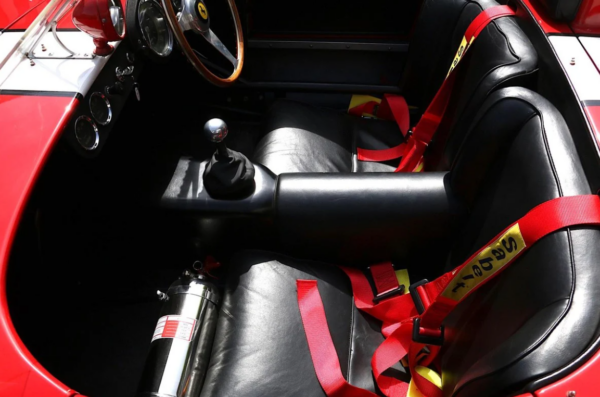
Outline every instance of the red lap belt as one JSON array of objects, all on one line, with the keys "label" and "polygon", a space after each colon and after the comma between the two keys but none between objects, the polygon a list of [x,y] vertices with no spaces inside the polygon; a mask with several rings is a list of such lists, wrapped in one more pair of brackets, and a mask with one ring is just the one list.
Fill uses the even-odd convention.
[{"label": "red lap belt", "polygon": [[[385,371],[407,356],[413,381],[422,394],[428,397],[441,397],[441,390],[415,371],[416,365],[429,366],[436,360],[440,347],[423,340],[428,338],[441,339],[441,327],[444,320],[460,302],[503,271],[536,242],[549,234],[568,227],[582,225],[600,226],[600,198],[594,195],[556,198],[536,207],[495,237],[460,266],[435,280],[414,289],[424,307],[420,315],[411,295],[396,295],[377,304],[373,303],[374,295],[369,282],[363,272],[357,269],[342,268],[350,279],[356,307],[382,321],[382,332],[386,339],[377,349],[371,362],[376,381],[382,392],[389,397],[405,397],[409,386],[400,380],[384,375]],[[325,316],[323,305],[314,280],[298,280],[298,301],[311,356],[319,382],[328,396],[372,397],[373,393],[352,386],[343,378]],[[424,346],[428,346],[429,354],[422,353]],[[390,263],[388,271],[394,272]],[[376,271],[383,274],[383,267]]]},{"label": "red lap belt", "polygon": [[[379,150],[357,149],[358,159],[364,161],[386,161],[402,157],[401,162],[395,172],[413,172],[421,162],[424,152],[436,133],[446,110],[456,78],[454,71],[474,41],[484,28],[492,21],[500,17],[515,15],[514,11],[507,6],[496,6],[488,9],[479,14],[470,24],[463,38],[446,78],[422,117],[413,130],[413,134],[408,134],[410,117],[408,107],[403,97],[394,95],[385,95],[377,112],[378,118],[396,121],[403,135],[408,137],[406,142],[388,149]],[[348,113],[360,116],[364,113],[373,113],[377,104],[372,101],[351,109]]]}]

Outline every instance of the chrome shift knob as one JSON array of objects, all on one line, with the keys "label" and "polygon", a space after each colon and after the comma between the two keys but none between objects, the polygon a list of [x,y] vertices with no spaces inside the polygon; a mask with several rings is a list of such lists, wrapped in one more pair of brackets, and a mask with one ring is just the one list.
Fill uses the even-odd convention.
[{"label": "chrome shift knob", "polygon": [[227,137],[228,133],[228,129],[227,125],[222,119],[215,118],[208,121],[204,126],[204,133],[206,137],[210,142],[217,143],[221,143]]}]

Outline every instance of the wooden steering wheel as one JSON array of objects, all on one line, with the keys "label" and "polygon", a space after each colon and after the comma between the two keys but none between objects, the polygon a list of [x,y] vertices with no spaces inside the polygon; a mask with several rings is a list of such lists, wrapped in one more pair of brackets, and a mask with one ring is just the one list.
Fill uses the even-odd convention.
[{"label": "wooden steering wheel", "polygon": [[[171,28],[176,39],[180,45],[184,53],[194,67],[203,77],[216,86],[225,87],[230,85],[236,81],[241,73],[244,61],[244,44],[243,35],[240,17],[234,0],[227,0],[231,12],[233,17],[236,33],[237,45],[237,55],[235,58],[210,28],[210,16],[207,7],[202,0],[182,0],[182,12],[176,13],[173,5],[172,0],[162,0],[162,4],[165,11],[167,20]],[[230,62],[232,63],[234,69],[232,74],[226,78],[222,78],[216,75],[205,66],[190,45],[184,34],[185,31],[191,31],[202,36]]]}]

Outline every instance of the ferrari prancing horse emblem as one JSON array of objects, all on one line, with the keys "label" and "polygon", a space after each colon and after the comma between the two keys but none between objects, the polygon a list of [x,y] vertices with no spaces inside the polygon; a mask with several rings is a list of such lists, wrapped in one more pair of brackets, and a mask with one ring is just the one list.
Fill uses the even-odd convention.
[{"label": "ferrari prancing horse emblem", "polygon": [[209,20],[208,19],[208,12],[206,7],[202,2],[198,2],[197,5],[198,13],[201,18],[205,21]]}]

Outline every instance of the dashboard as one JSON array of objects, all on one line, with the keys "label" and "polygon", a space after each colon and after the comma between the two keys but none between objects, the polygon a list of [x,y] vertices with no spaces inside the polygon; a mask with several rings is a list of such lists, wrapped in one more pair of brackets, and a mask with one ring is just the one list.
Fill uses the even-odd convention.
[{"label": "dashboard", "polygon": [[[172,55],[174,47],[174,38],[159,0],[128,0],[125,14],[126,38],[118,43],[114,43],[115,49],[85,94],[78,94],[79,106],[75,109],[66,129],[66,140],[80,156],[91,158],[99,154],[131,94],[141,101],[141,94],[137,81],[145,61],[164,62]],[[181,0],[172,0],[176,9],[181,9]]]},{"label": "dashboard", "polygon": [[85,95],[78,94],[79,105],[74,111],[66,129],[66,139],[79,155],[86,157],[93,157],[97,156],[106,142],[108,137],[114,126],[119,115],[122,111],[129,96],[133,93],[141,100],[141,95],[136,83],[143,66],[143,60],[137,58],[129,42],[123,41],[117,47]]}]

